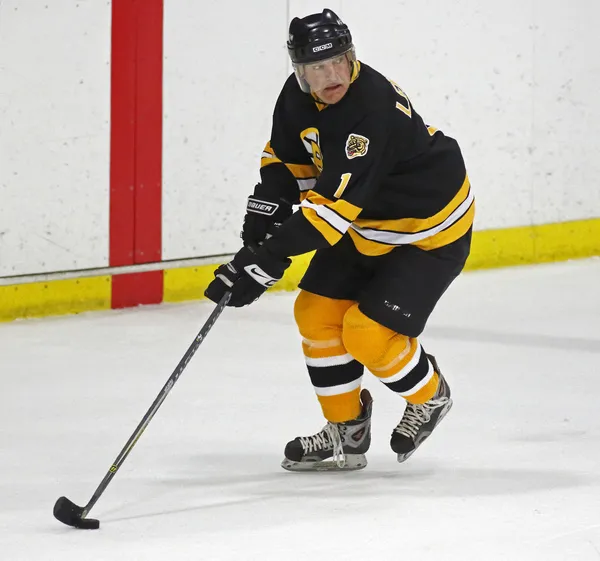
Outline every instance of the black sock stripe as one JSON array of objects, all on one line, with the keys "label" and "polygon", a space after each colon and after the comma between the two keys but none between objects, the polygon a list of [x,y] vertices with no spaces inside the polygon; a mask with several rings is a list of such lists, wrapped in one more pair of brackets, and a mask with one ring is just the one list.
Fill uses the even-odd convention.
[{"label": "black sock stripe", "polygon": [[[394,392],[403,393],[407,392],[413,388],[426,377],[429,370],[429,362],[423,349],[422,349],[419,361],[415,367],[404,377],[400,380],[386,385]],[[385,383],[384,379],[381,380]]]},{"label": "black sock stripe", "polygon": [[346,384],[356,380],[363,375],[364,368],[362,364],[355,360],[346,364],[333,366],[321,367],[308,366],[308,370],[313,386],[320,388],[326,388]]}]

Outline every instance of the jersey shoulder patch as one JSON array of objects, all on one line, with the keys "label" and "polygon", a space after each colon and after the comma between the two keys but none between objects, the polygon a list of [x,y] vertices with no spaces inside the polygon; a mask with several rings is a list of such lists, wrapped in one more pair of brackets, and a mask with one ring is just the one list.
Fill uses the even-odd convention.
[{"label": "jersey shoulder patch", "polygon": [[354,133],[352,133],[348,136],[345,147],[346,151],[346,155],[348,159],[352,159],[357,157],[361,157],[366,155],[368,151],[369,140],[367,137]]}]

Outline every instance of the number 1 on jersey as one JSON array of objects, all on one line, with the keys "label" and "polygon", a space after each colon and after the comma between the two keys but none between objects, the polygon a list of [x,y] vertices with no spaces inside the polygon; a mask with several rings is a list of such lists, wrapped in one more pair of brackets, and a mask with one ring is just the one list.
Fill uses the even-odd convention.
[{"label": "number 1 on jersey", "polygon": [[350,180],[352,174],[350,173],[345,173],[341,175],[341,180],[339,185],[334,194],[334,197],[339,199],[342,195],[346,188]]}]

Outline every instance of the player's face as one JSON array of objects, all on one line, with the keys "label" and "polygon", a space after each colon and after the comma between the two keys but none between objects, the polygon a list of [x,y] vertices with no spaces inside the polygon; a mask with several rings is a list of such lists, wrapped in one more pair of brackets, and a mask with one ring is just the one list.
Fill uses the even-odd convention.
[{"label": "player's face", "polygon": [[345,55],[315,63],[306,65],[304,78],[310,86],[312,92],[316,94],[322,101],[328,104],[334,104],[340,101],[344,96],[348,90],[351,78],[351,71],[350,64]]}]

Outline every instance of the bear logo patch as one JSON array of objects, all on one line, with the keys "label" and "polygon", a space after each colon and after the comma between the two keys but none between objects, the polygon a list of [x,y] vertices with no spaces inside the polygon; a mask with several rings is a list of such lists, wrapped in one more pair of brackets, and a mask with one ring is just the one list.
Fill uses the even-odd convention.
[{"label": "bear logo patch", "polygon": [[368,150],[369,139],[359,134],[351,133],[348,137],[346,144],[346,154],[348,159],[365,156],[367,154]]}]

